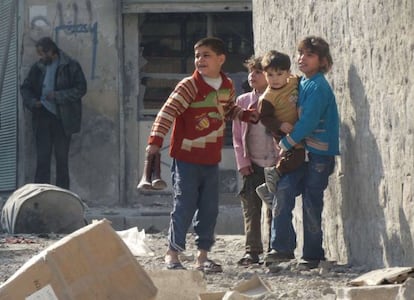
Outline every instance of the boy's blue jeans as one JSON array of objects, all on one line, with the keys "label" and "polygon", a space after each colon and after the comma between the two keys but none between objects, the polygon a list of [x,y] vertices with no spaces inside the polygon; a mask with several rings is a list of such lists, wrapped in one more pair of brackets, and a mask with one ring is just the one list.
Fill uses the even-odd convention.
[{"label": "boy's blue jeans", "polygon": [[214,234],[218,212],[218,203],[219,199],[218,184],[218,180],[219,172],[218,165],[205,165],[188,163],[173,159],[171,170],[172,181],[174,197],[173,210],[171,214],[169,233],[169,249],[180,252],[185,250],[186,240],[186,234],[192,222],[194,229],[197,236],[195,241],[198,249],[209,251],[216,240]]},{"label": "boy's blue jeans", "polygon": [[328,156],[309,153],[309,162],[304,163],[300,168],[292,172],[284,174],[278,183],[277,190],[273,203],[273,208],[272,212],[273,216],[271,234],[271,248],[284,253],[293,253],[296,247],[296,234],[292,222],[292,211],[295,206],[295,197],[302,194],[303,208],[303,235],[304,241],[302,258],[308,260],[324,260],[326,256],[322,247],[322,236],[321,218],[323,207],[323,195],[328,183],[328,178],[333,172],[335,165],[335,160],[334,156]]}]

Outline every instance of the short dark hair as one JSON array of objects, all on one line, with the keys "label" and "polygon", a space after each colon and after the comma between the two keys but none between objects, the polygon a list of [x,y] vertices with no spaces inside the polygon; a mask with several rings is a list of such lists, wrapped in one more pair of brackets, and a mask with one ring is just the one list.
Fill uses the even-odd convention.
[{"label": "short dark hair", "polygon": [[271,68],[276,70],[289,71],[291,66],[291,61],[288,55],[277,51],[275,50],[271,50],[264,55],[262,60],[261,63],[264,71]]},{"label": "short dark hair", "polygon": [[253,54],[251,57],[247,59],[244,63],[244,65],[249,71],[252,70],[256,70],[263,71],[263,68],[261,63],[262,59],[262,57],[261,56],[255,57]]},{"label": "short dark hair", "polygon": [[208,47],[218,55],[226,54],[226,48],[224,42],[220,38],[214,37],[207,37],[198,41],[194,46],[194,50],[202,46],[204,46]]},{"label": "short dark hair", "polygon": [[298,46],[298,50],[300,51],[307,50],[317,55],[318,55],[320,61],[321,60],[326,59],[326,65],[321,66],[321,72],[326,73],[330,70],[333,64],[332,55],[331,57],[329,45],[323,38],[315,36],[309,36],[300,41],[300,42]]},{"label": "short dark hair", "polygon": [[36,42],[35,46],[37,48],[41,47],[44,52],[52,51],[54,54],[58,53],[58,48],[54,41],[49,37],[43,37]]}]

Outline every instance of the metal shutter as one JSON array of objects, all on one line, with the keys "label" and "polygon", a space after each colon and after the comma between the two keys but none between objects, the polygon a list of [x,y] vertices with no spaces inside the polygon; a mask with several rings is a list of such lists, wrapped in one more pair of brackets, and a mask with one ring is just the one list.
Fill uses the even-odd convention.
[{"label": "metal shutter", "polygon": [[16,6],[18,1],[10,0],[2,0],[0,3],[0,191],[10,191],[16,189],[17,166],[16,168],[17,146],[17,90],[18,86],[17,69],[17,20],[16,15],[17,11]]}]

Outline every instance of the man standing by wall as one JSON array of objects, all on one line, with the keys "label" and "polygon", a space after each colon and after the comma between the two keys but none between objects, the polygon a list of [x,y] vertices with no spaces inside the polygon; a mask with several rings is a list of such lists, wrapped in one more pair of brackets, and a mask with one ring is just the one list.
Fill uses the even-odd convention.
[{"label": "man standing by wall", "polygon": [[56,185],[69,190],[69,177],[68,158],[71,135],[80,131],[81,119],[81,98],[86,94],[87,88],[86,80],[80,64],[65,53],[48,37],[43,37],[35,45],[40,60],[33,64],[26,78],[21,86],[21,92],[24,104],[31,112],[36,143],[37,159],[35,179],[35,183],[50,183],[50,168],[52,151],[54,151],[56,166]]}]

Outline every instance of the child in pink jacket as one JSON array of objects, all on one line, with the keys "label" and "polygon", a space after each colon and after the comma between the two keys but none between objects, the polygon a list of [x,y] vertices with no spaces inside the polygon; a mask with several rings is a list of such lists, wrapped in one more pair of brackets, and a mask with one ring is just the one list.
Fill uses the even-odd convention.
[{"label": "child in pink jacket", "polygon": [[[239,194],[241,199],[244,221],[246,239],[245,246],[245,254],[238,262],[239,265],[246,266],[259,262],[260,258],[259,255],[263,253],[263,247],[261,233],[261,219],[262,201],[258,196],[255,188],[265,182],[264,173],[264,167],[268,167],[274,165],[276,161],[276,155],[272,135],[265,128],[260,121],[256,124],[243,122],[235,119],[232,128],[234,148],[238,171],[243,178],[243,186]],[[267,84],[261,65],[261,57],[252,57],[244,63],[249,72],[248,79],[249,84],[253,90],[238,97],[236,101],[237,105],[245,109],[257,108],[259,98],[266,88]],[[271,212],[268,210],[265,221],[271,223]],[[268,245],[266,245],[266,252],[268,249]]]}]

